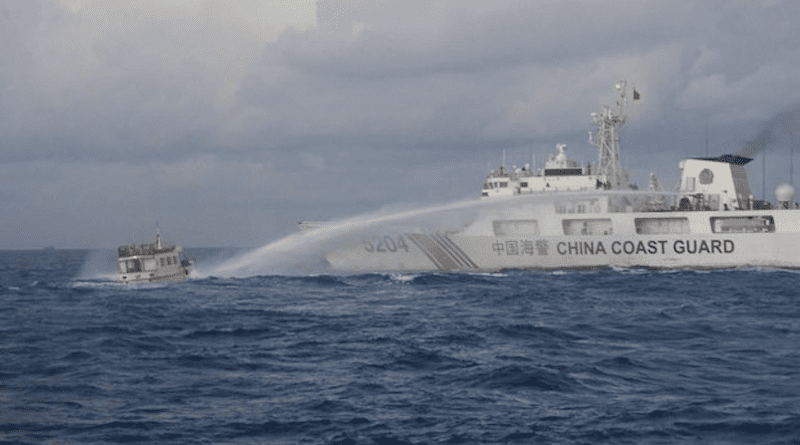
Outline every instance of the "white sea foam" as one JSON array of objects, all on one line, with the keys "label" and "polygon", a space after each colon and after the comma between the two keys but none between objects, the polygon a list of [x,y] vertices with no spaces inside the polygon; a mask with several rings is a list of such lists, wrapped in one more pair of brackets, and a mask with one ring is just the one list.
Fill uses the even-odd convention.
[{"label": "white sea foam", "polygon": [[112,281],[85,281],[80,279],[70,283],[69,286],[75,288],[93,288],[116,287],[120,287],[124,288],[126,286],[124,283],[120,283]]},{"label": "white sea foam", "polygon": [[399,273],[395,274],[390,274],[390,279],[394,281],[405,282],[409,282],[413,281],[416,277],[420,276],[420,274],[406,274]]},{"label": "white sea foam", "polygon": [[466,274],[478,276],[499,277],[507,277],[510,275],[509,274],[497,272],[469,272]]}]

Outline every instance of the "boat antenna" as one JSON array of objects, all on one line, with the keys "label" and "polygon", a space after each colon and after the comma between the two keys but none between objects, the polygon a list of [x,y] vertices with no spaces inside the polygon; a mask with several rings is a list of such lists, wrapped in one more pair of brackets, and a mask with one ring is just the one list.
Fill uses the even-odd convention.
[{"label": "boat antenna", "polygon": [[708,123],[706,123],[705,130],[706,135],[705,140],[705,155],[708,159],[709,155],[709,130]]},{"label": "boat antenna", "polygon": [[504,150],[503,148],[502,163],[503,168],[505,168],[505,148]]},{"label": "boat antenna", "polygon": [[159,225],[157,220],[156,222],[156,245],[157,249],[161,249],[162,247],[162,243],[160,235],[160,230]]}]

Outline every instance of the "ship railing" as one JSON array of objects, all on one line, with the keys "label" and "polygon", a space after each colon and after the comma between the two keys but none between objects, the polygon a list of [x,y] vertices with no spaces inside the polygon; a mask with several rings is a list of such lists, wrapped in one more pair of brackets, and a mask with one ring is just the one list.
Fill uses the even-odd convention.
[{"label": "ship railing", "polygon": [[593,191],[596,189],[593,187],[581,187],[579,186],[575,187],[563,186],[559,187],[555,186],[551,186],[543,189],[536,189],[528,187],[526,188],[519,187],[515,187],[514,190],[515,194],[540,194],[558,192],[578,192]]},{"label": "ship railing", "polygon": [[660,212],[669,211],[684,212],[707,211],[738,211],[761,210],[787,210],[800,209],[800,205],[796,203],[773,203],[766,201],[751,199],[738,200],[731,195],[719,194],[687,193],[674,194],[664,193],[657,193],[653,194],[640,194],[629,196],[615,196],[609,198],[609,213],[641,212]]},{"label": "ship railing", "polygon": [[749,202],[745,199],[745,205],[746,207],[741,210],[796,210],[800,209],[800,204],[796,202],[792,203],[793,202],[783,201],[774,203],[764,200],[757,200],[753,199],[753,200]]},{"label": "ship railing", "polygon": [[174,245],[163,245],[160,249],[154,244],[144,244],[137,246],[138,245],[120,246],[118,249],[118,257],[120,258],[133,256],[150,255],[154,255],[160,253],[167,253],[175,250],[176,246]]},{"label": "ship railing", "polygon": [[[800,204],[788,202],[773,203],[760,200],[737,200],[730,195],[720,194],[660,192],[640,192],[622,193],[612,190],[607,197],[607,212],[612,213],[657,212],[731,211],[750,210],[800,210]],[[537,189],[514,187],[514,195],[520,195],[549,194],[555,192],[590,192],[596,190],[591,187],[568,187]],[[557,213],[585,213],[577,209],[574,205],[562,208],[557,205]],[[581,203],[587,200],[581,197],[577,202]]]},{"label": "ship railing", "polygon": [[710,194],[696,193],[694,194],[684,194],[677,197],[677,211],[708,211],[729,210],[733,210],[737,207],[734,203],[734,201],[725,202],[725,199],[721,199],[720,194]]},{"label": "ship railing", "polygon": [[676,195],[671,193],[661,192],[646,193],[616,194],[608,196],[608,213],[657,212],[686,211],[701,211],[720,210],[720,199],[719,195],[694,195],[690,197]]},{"label": "ship railing", "polygon": [[693,194],[683,193],[678,199],[676,210],[681,211],[705,211],[712,210],[735,211],[764,210],[793,210],[800,209],[800,204],[789,202],[779,202],[775,203],[765,200],[754,199],[752,195],[744,199],[737,199],[732,195],[708,194]]}]

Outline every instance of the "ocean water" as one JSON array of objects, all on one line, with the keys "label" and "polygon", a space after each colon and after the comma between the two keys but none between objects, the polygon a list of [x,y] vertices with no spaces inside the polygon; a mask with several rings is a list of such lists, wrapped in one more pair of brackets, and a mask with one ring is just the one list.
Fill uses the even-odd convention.
[{"label": "ocean water", "polygon": [[[800,443],[800,275],[794,271],[750,269],[710,271],[601,270],[597,271],[330,275],[255,275],[229,279],[201,273],[186,283],[125,286],[109,282],[114,263],[90,251],[0,251],[0,443],[5,444],[437,444],[552,443],[557,444]],[[202,271],[204,262],[228,253],[211,249],[190,249]]]}]

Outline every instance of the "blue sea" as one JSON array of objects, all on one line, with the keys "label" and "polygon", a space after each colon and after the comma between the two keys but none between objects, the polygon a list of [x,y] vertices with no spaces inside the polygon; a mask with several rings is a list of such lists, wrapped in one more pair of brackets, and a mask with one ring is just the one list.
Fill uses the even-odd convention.
[{"label": "blue sea", "polygon": [[[800,444],[800,274],[793,271],[758,269],[702,271],[599,270],[595,271],[471,273],[263,275],[227,278],[201,274],[185,283],[125,286],[86,272],[88,262],[97,264],[96,251],[0,251],[0,443],[5,444],[461,444],[676,444]],[[189,249],[201,271],[204,261],[230,252],[212,249]],[[107,261],[108,275],[114,271],[113,258]]]}]

